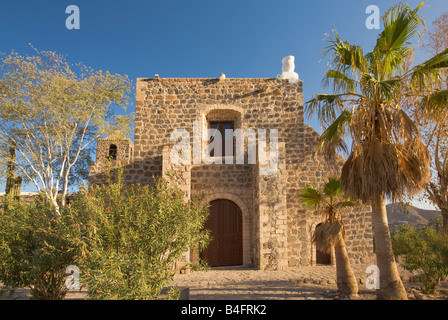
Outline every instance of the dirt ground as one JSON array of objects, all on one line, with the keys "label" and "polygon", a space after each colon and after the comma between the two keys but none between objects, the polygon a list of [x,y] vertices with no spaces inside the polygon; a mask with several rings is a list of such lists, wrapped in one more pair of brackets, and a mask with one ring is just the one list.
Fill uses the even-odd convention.
[{"label": "dirt ground", "polygon": [[[182,291],[182,298],[192,300],[326,300],[349,299],[338,294],[335,280],[336,276],[335,266],[318,265],[285,271],[263,271],[240,267],[232,267],[212,268],[206,271],[194,271],[184,274],[177,274],[167,287],[178,286]],[[401,269],[399,270],[408,293],[408,300],[448,300],[448,280],[442,281],[437,293],[433,295],[423,294],[421,290],[422,284],[414,281],[415,276]],[[352,297],[353,300],[376,300],[375,290],[367,289],[365,282],[367,275],[365,271],[366,266],[356,264],[353,268],[359,284],[359,293],[357,297]],[[17,288],[11,296],[7,288],[1,288],[4,294],[0,296],[0,300],[25,300],[30,298],[29,290]],[[71,290],[67,293],[66,300],[79,300],[88,299],[86,288],[79,290]]]},{"label": "dirt ground", "polygon": [[[223,299],[234,300],[242,300],[246,299],[261,300],[269,299],[282,300],[324,300],[349,299],[338,294],[336,282],[336,266],[318,265],[319,266],[302,267],[294,270],[282,271],[265,271],[246,269],[240,267],[214,268],[207,271],[198,271],[187,274],[176,275],[170,285],[189,288],[189,300],[219,300]],[[433,295],[422,294],[421,290],[422,284],[415,281],[416,276],[400,268],[400,274],[408,294],[408,300],[448,300],[448,280],[442,281],[437,293]],[[367,276],[364,265],[353,265],[353,270],[358,281],[359,292],[357,297],[352,297],[353,300],[376,300],[375,290],[367,289],[365,282]]]}]

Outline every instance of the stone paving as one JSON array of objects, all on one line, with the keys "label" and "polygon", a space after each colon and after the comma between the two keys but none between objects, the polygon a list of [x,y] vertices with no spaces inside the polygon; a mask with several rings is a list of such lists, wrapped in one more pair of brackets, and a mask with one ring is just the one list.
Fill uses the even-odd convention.
[{"label": "stone paving", "polygon": [[[173,281],[168,285],[189,288],[189,300],[243,300],[247,299],[254,300],[264,300],[268,299],[281,300],[333,299],[338,298],[336,282],[336,266],[317,266],[303,267],[295,270],[281,271],[263,271],[239,267],[213,268],[207,271],[197,271],[186,274],[175,275]],[[364,299],[375,299],[375,291],[367,290],[364,283],[366,276],[365,270],[366,266],[353,266],[355,274],[359,281],[360,296]]]},{"label": "stone paving", "polygon": [[[297,270],[279,271],[263,271],[239,266],[231,267],[212,268],[206,271],[193,271],[186,274],[175,274],[173,281],[166,287],[177,286],[182,289],[188,288],[188,299],[193,300],[260,300],[273,299],[277,300],[292,299],[332,299],[337,298],[337,288],[335,283],[336,273],[335,266],[320,265],[311,267],[303,267]],[[66,296],[66,300],[85,299],[88,291],[83,290],[69,290]],[[17,289],[14,294],[13,299],[29,299],[29,291],[24,289]],[[362,280],[365,276],[365,266],[354,266],[354,271],[357,277]],[[6,299],[7,293],[1,298]]]},{"label": "stone paving", "polygon": [[[230,267],[212,268],[206,271],[195,271],[184,274],[176,274],[167,287],[177,286],[181,289],[188,289],[187,299],[192,300],[321,300],[348,299],[338,295],[336,283],[336,266],[322,265],[316,266],[302,267],[294,270],[282,271],[264,271],[241,267]],[[430,300],[437,299],[448,300],[448,280],[443,281],[438,295],[422,295],[417,288],[422,284],[410,282],[411,274],[399,268],[400,275],[407,290],[409,299]],[[365,282],[367,275],[365,271],[367,265],[356,264],[351,266],[359,283],[359,296],[352,299],[367,300],[375,300],[376,296],[374,291],[366,288]],[[71,290],[66,295],[66,300],[78,300],[85,299],[87,295],[87,289]],[[29,299],[29,291],[24,289],[17,289],[13,297],[9,297],[7,292],[0,299]]]}]

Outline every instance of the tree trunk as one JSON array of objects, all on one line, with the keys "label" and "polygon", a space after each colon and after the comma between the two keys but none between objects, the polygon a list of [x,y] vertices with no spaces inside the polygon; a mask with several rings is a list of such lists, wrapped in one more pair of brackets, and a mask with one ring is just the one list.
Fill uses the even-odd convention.
[{"label": "tree trunk", "polygon": [[338,290],[341,294],[348,295],[351,297],[355,297],[358,296],[358,286],[356,278],[352,269],[351,268],[348,255],[346,250],[345,243],[341,236],[338,242],[337,240],[334,246],[336,262],[337,278],[337,284]]},{"label": "tree trunk", "polygon": [[443,211],[442,209],[442,231],[445,236],[448,236],[448,209],[444,209]]},{"label": "tree trunk", "polygon": [[407,294],[399,275],[397,266],[393,252],[390,233],[388,223],[385,199],[382,195],[373,201],[372,202],[372,219],[374,231],[375,247],[377,263],[379,270],[380,288],[376,290],[378,300],[407,300]]}]

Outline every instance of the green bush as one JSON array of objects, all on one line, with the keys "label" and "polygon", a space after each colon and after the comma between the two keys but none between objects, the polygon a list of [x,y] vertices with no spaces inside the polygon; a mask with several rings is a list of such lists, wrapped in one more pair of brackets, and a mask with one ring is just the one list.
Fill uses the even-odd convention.
[{"label": "green bush", "polygon": [[[0,212],[0,281],[7,287],[30,287],[33,299],[63,299],[67,291],[65,282],[67,278],[66,267],[73,265],[79,267],[81,284],[87,287],[90,299],[156,299],[162,289],[173,277],[172,267],[191,247],[202,249],[208,244],[208,234],[203,228],[208,215],[208,207],[196,198],[186,202],[183,194],[179,189],[168,187],[167,182],[162,179],[155,181],[155,187],[136,185],[124,186],[119,178],[115,183],[83,189],[58,213],[43,196],[39,196],[34,202],[26,203],[17,201],[8,203],[8,210]],[[176,296],[174,290],[170,298]]]},{"label": "green bush", "polygon": [[402,226],[399,231],[393,235],[392,242],[395,255],[403,258],[403,267],[410,272],[418,271],[420,279],[424,285],[423,292],[428,293],[434,293],[440,283],[441,278],[448,275],[448,237],[428,227],[419,229],[415,229],[407,226]]},{"label": "green bush", "polygon": [[82,247],[81,234],[82,230],[79,226],[79,218],[74,210],[70,207],[63,208],[58,216],[50,202],[40,195],[33,202],[27,203],[20,201],[8,202],[8,209],[0,212],[0,281],[7,287],[27,287],[31,289],[32,298],[50,300],[63,299],[67,290],[65,283],[67,277],[65,273],[67,266],[77,264],[78,259],[82,254]]},{"label": "green bush", "polygon": [[79,216],[90,217],[82,226],[86,234],[84,242],[88,254],[80,260],[81,282],[87,285],[89,296],[93,299],[156,299],[162,289],[172,278],[171,266],[186,252],[192,247],[199,244],[202,248],[206,245],[208,234],[202,229],[209,212],[207,206],[201,205],[198,198],[185,202],[183,193],[178,189],[168,187],[167,182],[161,179],[155,182],[155,187],[143,186],[138,184],[126,186],[119,180],[115,183],[93,187],[78,194],[72,203]]}]

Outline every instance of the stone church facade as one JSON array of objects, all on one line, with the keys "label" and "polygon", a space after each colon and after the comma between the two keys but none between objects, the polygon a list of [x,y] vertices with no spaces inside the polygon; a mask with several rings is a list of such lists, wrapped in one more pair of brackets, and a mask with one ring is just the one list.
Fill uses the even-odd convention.
[{"label": "stone church facade", "polygon": [[[104,182],[104,170],[107,158],[111,158],[115,166],[124,167],[124,180],[129,183],[150,184],[154,176],[162,176],[170,172],[175,178],[175,184],[184,191],[187,200],[192,194],[202,195],[205,201],[211,203],[211,213],[207,227],[211,229],[215,240],[201,257],[218,266],[239,264],[265,270],[281,270],[319,263],[334,263],[334,255],[327,257],[316,250],[311,241],[311,236],[317,224],[322,222],[322,214],[304,209],[300,204],[299,190],[310,182],[319,188],[329,176],[338,176],[343,162],[342,157],[332,162],[314,150],[319,134],[304,123],[302,81],[279,77],[275,78],[176,78],[159,78],[156,74],[155,78],[138,78],[136,84],[135,123],[134,143],[119,134],[98,141],[96,161],[90,169],[90,184],[98,184]],[[244,132],[266,130],[268,152],[270,147],[270,132],[278,132],[275,168],[266,174],[266,164],[261,162],[258,153],[255,163],[248,161],[250,150],[248,140],[238,151],[243,151],[244,163],[237,163],[235,156],[225,156],[222,164],[216,163],[208,164],[191,156],[189,163],[175,163],[172,158],[173,148],[180,141],[172,138],[172,133],[179,129],[188,134],[193,151],[198,128],[202,135],[210,128],[215,128],[226,137],[223,128],[240,129]],[[346,244],[351,263],[367,263],[373,255],[373,244],[370,209],[360,208],[344,213],[343,218],[346,228]],[[193,251],[185,256],[186,261],[197,261],[199,254]],[[203,148],[209,137],[204,137],[200,143]]]}]

